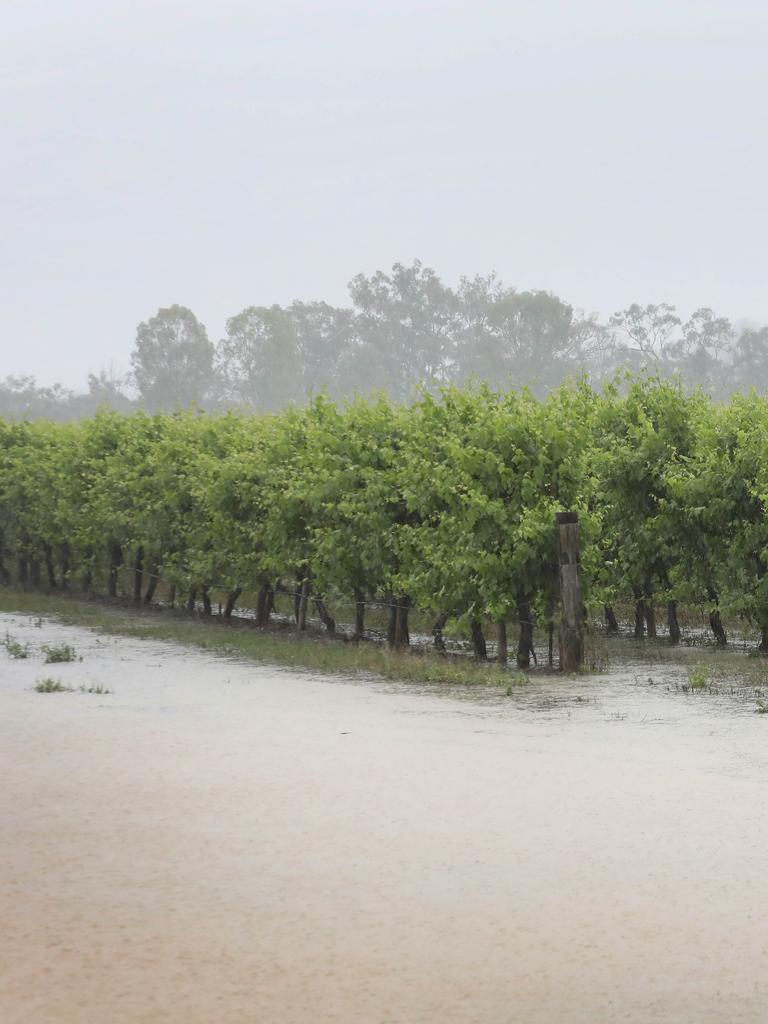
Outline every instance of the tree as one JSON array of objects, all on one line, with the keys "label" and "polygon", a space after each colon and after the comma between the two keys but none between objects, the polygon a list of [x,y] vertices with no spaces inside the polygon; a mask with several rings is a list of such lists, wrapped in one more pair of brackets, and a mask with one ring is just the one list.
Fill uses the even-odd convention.
[{"label": "tree", "polygon": [[651,367],[658,370],[659,364],[667,359],[674,344],[674,333],[681,323],[674,306],[664,303],[656,305],[650,304],[643,307],[638,304],[633,304],[626,309],[615,314],[610,319],[610,325],[626,338],[623,351],[630,368]]},{"label": "tree", "polygon": [[279,304],[268,307],[249,307],[227,321],[227,335],[219,343],[217,350],[218,367],[224,399],[255,410],[276,410],[302,397],[301,372],[296,334],[290,315]]},{"label": "tree", "polygon": [[681,327],[679,339],[668,347],[676,368],[688,385],[705,387],[713,394],[726,398],[728,391],[728,366],[724,359],[732,350],[734,338],[732,326],[727,318],[716,316],[710,308],[703,307],[695,311]]},{"label": "tree", "polygon": [[371,391],[374,387],[386,390],[393,399],[402,401],[412,397],[418,384],[441,385],[451,381],[455,364],[455,334],[458,310],[456,298],[452,290],[443,284],[432,269],[424,267],[417,259],[410,267],[396,262],[390,275],[380,271],[368,278],[361,274],[354,278],[349,287],[355,314],[354,322],[358,337],[355,359],[347,366],[347,391]]},{"label": "tree", "polygon": [[286,313],[291,322],[300,372],[299,386],[302,398],[312,398],[323,390],[334,396],[340,396],[344,390],[344,381],[354,362],[357,348],[353,314],[351,310],[334,307],[324,302],[313,302],[307,303],[296,301],[287,308]]},{"label": "tree", "polygon": [[733,329],[728,318],[716,316],[712,309],[703,307],[694,312],[681,329],[681,340],[678,344],[678,350],[682,356],[688,356],[702,350],[715,361],[719,360],[733,345]]},{"label": "tree", "polygon": [[153,318],[138,325],[135,347],[131,357],[133,378],[141,396],[142,403],[152,411],[163,409],[180,409],[203,401],[212,389],[214,378],[213,368],[214,348],[209,341],[205,328],[190,310],[180,304],[161,309]]},{"label": "tree", "polygon": [[538,392],[545,392],[561,383],[568,375],[581,369],[582,342],[588,338],[587,323],[575,329],[572,307],[547,291],[518,292],[505,287],[492,275],[462,280],[458,292],[462,320],[458,356],[459,380],[475,377],[496,387],[507,387],[511,384],[532,386]]},{"label": "tree", "polygon": [[0,415],[15,419],[28,419],[43,418],[57,420],[72,419],[72,405],[75,398],[74,393],[58,384],[48,387],[38,386],[33,376],[9,376],[0,383]]},{"label": "tree", "polygon": [[106,374],[103,370],[98,375],[89,374],[87,379],[88,387],[88,398],[95,408],[104,405],[117,409],[131,405],[121,388],[122,381]]},{"label": "tree", "polygon": [[748,328],[741,333],[737,341],[734,354],[733,378],[735,387],[747,389],[756,388],[765,388],[768,383],[768,327],[764,327],[758,330]]}]

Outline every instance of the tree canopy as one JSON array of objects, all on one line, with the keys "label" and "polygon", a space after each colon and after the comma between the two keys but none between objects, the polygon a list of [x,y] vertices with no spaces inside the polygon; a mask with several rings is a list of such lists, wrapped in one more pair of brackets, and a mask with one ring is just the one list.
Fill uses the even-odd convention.
[{"label": "tree canopy", "polygon": [[506,285],[494,275],[463,276],[454,287],[444,282],[435,271],[417,260],[351,279],[348,305],[296,300],[286,305],[251,304],[228,318],[222,336],[213,342],[193,312],[182,305],[166,306],[138,326],[129,375],[121,380],[102,374],[89,376],[87,393],[76,393],[62,386],[40,387],[31,377],[10,377],[0,384],[0,415],[19,418],[71,419],[91,414],[101,405],[123,411],[133,408],[171,411],[195,406],[213,411],[232,408],[263,413],[306,404],[321,393],[337,400],[383,392],[394,401],[412,402],[423,392],[475,381],[499,390],[525,386],[540,397],[584,373],[597,385],[611,381],[618,371],[649,372],[681,381],[689,391],[698,386],[722,401],[738,391],[768,388],[768,327],[747,324],[738,329],[725,317],[704,306],[685,318],[670,303],[633,304],[605,319],[583,311],[546,290],[520,290]]}]

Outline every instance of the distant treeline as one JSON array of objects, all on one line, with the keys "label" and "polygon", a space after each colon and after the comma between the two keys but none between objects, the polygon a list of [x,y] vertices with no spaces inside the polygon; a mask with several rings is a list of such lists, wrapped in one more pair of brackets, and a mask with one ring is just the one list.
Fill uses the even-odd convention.
[{"label": "distant treeline", "polygon": [[106,411],[76,423],[0,422],[0,578],[26,585],[101,591],[150,603],[162,578],[172,601],[210,613],[215,595],[227,617],[245,592],[257,594],[258,622],[267,623],[276,591],[293,594],[300,628],[311,603],[330,631],[335,628],[330,604],[339,594],[355,604],[355,636],[363,636],[366,605],[375,600],[389,608],[389,641],[407,645],[409,610],[415,607],[434,616],[436,638],[450,618],[469,628],[478,657],[485,657],[485,631],[492,623],[504,658],[508,621],[519,626],[518,663],[528,665],[534,622],[552,632],[559,615],[555,512],[579,512],[583,535],[582,562],[586,601],[615,628],[613,606],[631,604],[636,636],[655,635],[660,612],[671,640],[679,639],[678,602],[698,607],[708,616],[714,639],[726,643],[720,609],[760,630],[760,651],[768,650],[768,400],[752,395],[718,405],[700,391],[688,396],[679,383],[655,378],[595,391],[585,382],[562,386],[540,400],[527,390],[496,393],[484,386],[450,387],[407,404],[359,399],[343,408],[325,397],[273,415],[121,414]]},{"label": "distant treeline", "polygon": [[320,301],[249,307],[227,320],[225,336],[215,345],[192,311],[180,305],[164,308],[138,326],[129,375],[123,381],[90,375],[87,393],[74,393],[60,386],[40,387],[29,377],[8,378],[0,387],[0,416],[69,419],[89,414],[105,404],[122,412],[141,407],[152,412],[197,406],[213,411],[236,406],[251,411],[274,411],[324,392],[336,400],[382,391],[395,401],[412,401],[419,387],[431,389],[479,380],[497,389],[526,385],[542,396],[567,379],[586,372],[595,383],[612,378],[618,369],[645,370],[664,376],[678,375],[689,387],[700,386],[719,399],[748,388],[768,389],[768,327],[735,329],[728,320],[703,307],[683,321],[671,305],[633,305],[604,321],[576,310],[549,291],[515,291],[492,276],[461,279],[457,288],[447,287],[434,272],[417,261],[410,266],[395,264],[390,273],[356,276],[349,285],[350,306],[339,308]]}]

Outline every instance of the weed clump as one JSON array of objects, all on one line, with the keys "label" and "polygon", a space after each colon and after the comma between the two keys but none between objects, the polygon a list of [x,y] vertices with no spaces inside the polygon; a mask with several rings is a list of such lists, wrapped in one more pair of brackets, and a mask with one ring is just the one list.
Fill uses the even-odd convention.
[{"label": "weed clump", "polygon": [[72,687],[66,686],[59,680],[47,677],[37,681],[35,687],[35,691],[39,693],[73,692]]},{"label": "weed clump", "polygon": [[83,685],[79,686],[79,691],[83,693],[103,695],[113,693],[110,689],[101,684],[94,684],[87,687]]},{"label": "weed clump", "polygon": [[45,656],[45,664],[67,663],[77,660],[77,656],[75,648],[68,644],[61,644],[59,645],[44,645],[42,649]]},{"label": "weed clump", "polygon": [[709,670],[707,666],[703,665],[697,665],[689,669],[688,674],[688,685],[691,690],[701,690],[706,688],[709,682]]},{"label": "weed clump", "polygon": [[14,659],[26,659],[29,655],[29,646],[20,643],[14,638],[10,634],[6,633],[5,640],[2,642],[6,649],[8,656]]}]

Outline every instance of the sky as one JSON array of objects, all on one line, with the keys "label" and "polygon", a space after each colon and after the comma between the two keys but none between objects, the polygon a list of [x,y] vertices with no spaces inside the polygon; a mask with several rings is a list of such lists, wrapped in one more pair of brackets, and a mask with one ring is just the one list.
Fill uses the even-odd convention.
[{"label": "sky", "polygon": [[443,0],[281,0],[272,4],[254,0],[0,0],[0,375],[30,373],[41,382],[83,386],[88,372],[127,372],[137,324],[173,302],[190,306],[217,342],[228,318],[247,306],[316,299],[344,304],[351,276],[419,258],[452,284],[463,274],[496,272],[508,286],[549,289],[579,308],[608,315],[632,302],[671,302],[686,314],[705,304],[732,318],[768,322],[768,103],[768,3],[754,0],[582,0]]}]

